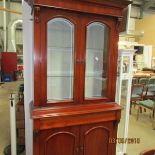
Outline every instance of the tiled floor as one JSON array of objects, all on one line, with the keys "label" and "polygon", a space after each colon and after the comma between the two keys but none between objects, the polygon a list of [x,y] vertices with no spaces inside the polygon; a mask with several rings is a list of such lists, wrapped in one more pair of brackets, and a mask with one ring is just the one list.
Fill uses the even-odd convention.
[{"label": "tiled floor", "polygon": [[[141,114],[138,121],[136,119],[137,110],[136,108],[134,109],[133,107],[132,111],[132,115],[130,115],[129,133],[129,137],[132,138],[140,138],[140,143],[138,144],[129,144],[127,148],[127,151],[128,155],[139,155],[139,152],[143,150],[155,147],[155,130],[152,130],[151,122],[150,120],[147,112]],[[16,93],[18,91],[18,87],[21,82],[20,80],[19,82],[15,82],[7,83],[1,86],[0,87],[0,155],[3,155],[3,150],[9,143],[10,145],[10,135],[9,114],[9,93],[12,92]],[[124,111],[122,111],[122,117],[121,121],[123,121],[125,117],[124,116]],[[123,131],[122,129],[119,132],[121,137]],[[23,155],[25,154],[24,152]]]},{"label": "tiled floor", "polygon": [[148,111],[144,112],[143,110],[142,114],[140,114],[138,122],[136,119],[137,111],[138,110],[133,108],[132,113],[131,117],[130,115],[129,132],[129,137],[134,138],[140,138],[140,144],[129,144],[127,150],[128,154],[131,155],[139,155],[139,152],[143,150],[152,149],[150,148],[155,148],[155,130],[153,130],[151,121],[149,117],[149,113]]},{"label": "tiled floor", "polygon": [[[144,112],[144,110],[139,116],[139,120],[135,119],[137,118],[137,105],[134,109],[134,105],[132,108],[132,114],[130,115],[129,126],[129,131],[128,138],[136,138],[140,139],[140,143],[135,143],[131,144],[131,143],[127,145],[127,151],[128,155],[139,155],[139,154],[141,151],[153,148],[155,148],[155,130],[153,130],[152,125],[152,123],[149,117],[149,111]],[[122,111],[122,115],[121,120],[118,137],[121,137],[122,139],[123,133],[124,127],[123,129],[122,125],[125,119],[125,107],[124,103],[122,103],[122,105],[124,108]]]},{"label": "tiled floor", "polygon": [[22,84],[23,82],[24,81],[20,81],[16,82],[12,82],[6,83],[0,86],[0,155],[3,155],[3,152],[4,148],[10,144],[10,118],[9,101],[9,94],[12,93],[16,93],[18,92],[18,88],[21,82]]}]

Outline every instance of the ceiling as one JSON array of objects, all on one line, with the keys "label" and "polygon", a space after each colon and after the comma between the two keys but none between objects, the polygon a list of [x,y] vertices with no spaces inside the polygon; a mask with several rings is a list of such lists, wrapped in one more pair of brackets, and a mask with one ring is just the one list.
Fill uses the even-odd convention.
[{"label": "ceiling", "polygon": [[22,0],[9,0],[12,2],[17,2],[22,3]]},{"label": "ceiling", "polygon": [[[155,11],[155,0],[132,0],[133,2],[133,4],[132,5],[140,8],[142,14],[144,11]],[[12,2],[17,2],[21,3],[23,1],[21,0],[8,0]]]},{"label": "ceiling", "polygon": [[[147,10],[151,11],[155,11],[155,0],[132,0],[133,2],[133,6],[139,7],[143,10],[141,11],[149,11]],[[5,1],[17,2],[21,3],[23,1],[21,0],[7,0]],[[3,0],[0,0],[1,1]]]},{"label": "ceiling", "polygon": [[[5,1],[13,2],[22,3],[22,0],[7,0]],[[0,2],[2,1],[4,0],[0,0]]]},{"label": "ceiling", "polygon": [[155,11],[155,0],[133,0],[133,4],[131,5],[135,6],[140,7],[141,11]]},{"label": "ceiling", "polygon": [[[152,12],[152,11],[155,12],[155,0],[132,0],[130,1],[134,1],[133,2],[132,6],[137,7],[139,8],[141,12],[141,16],[143,16],[143,13],[147,11]],[[7,0],[5,1],[15,2],[22,3],[22,0]],[[0,0],[1,1],[3,0]]]}]

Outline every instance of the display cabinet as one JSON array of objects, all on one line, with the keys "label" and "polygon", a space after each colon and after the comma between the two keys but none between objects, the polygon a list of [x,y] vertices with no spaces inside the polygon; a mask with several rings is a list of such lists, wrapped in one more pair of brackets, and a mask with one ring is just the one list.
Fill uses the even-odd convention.
[{"label": "display cabinet", "polygon": [[115,95],[117,71],[118,39],[119,28],[123,13],[123,9],[127,7],[130,2],[125,0],[112,0],[108,1],[92,0],[34,0],[33,2],[29,1],[29,2],[34,8],[34,45],[34,107],[32,110],[32,116],[34,124],[34,155],[113,155],[117,152],[115,150],[116,144],[112,143],[109,139],[117,137],[117,125],[120,119],[121,107],[115,103]]}]

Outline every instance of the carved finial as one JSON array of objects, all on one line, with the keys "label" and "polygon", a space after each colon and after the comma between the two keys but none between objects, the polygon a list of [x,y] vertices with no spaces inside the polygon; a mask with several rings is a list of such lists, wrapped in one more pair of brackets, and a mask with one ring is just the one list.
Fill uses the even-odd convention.
[{"label": "carved finial", "polygon": [[36,6],[34,9],[34,18],[35,22],[40,22],[40,7]]},{"label": "carved finial", "polygon": [[118,17],[117,22],[117,29],[119,32],[123,19],[122,17]]}]

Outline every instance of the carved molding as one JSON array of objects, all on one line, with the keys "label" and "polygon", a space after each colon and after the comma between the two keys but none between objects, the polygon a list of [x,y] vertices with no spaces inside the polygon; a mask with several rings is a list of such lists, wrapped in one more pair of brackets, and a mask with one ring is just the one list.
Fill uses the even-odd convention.
[{"label": "carved molding", "polygon": [[123,17],[118,17],[117,20],[117,26],[116,27],[118,31],[120,31],[123,19]]},{"label": "carved molding", "polygon": [[40,22],[40,9],[41,11],[40,7],[36,6],[35,8],[34,6],[34,21],[38,23]]}]

